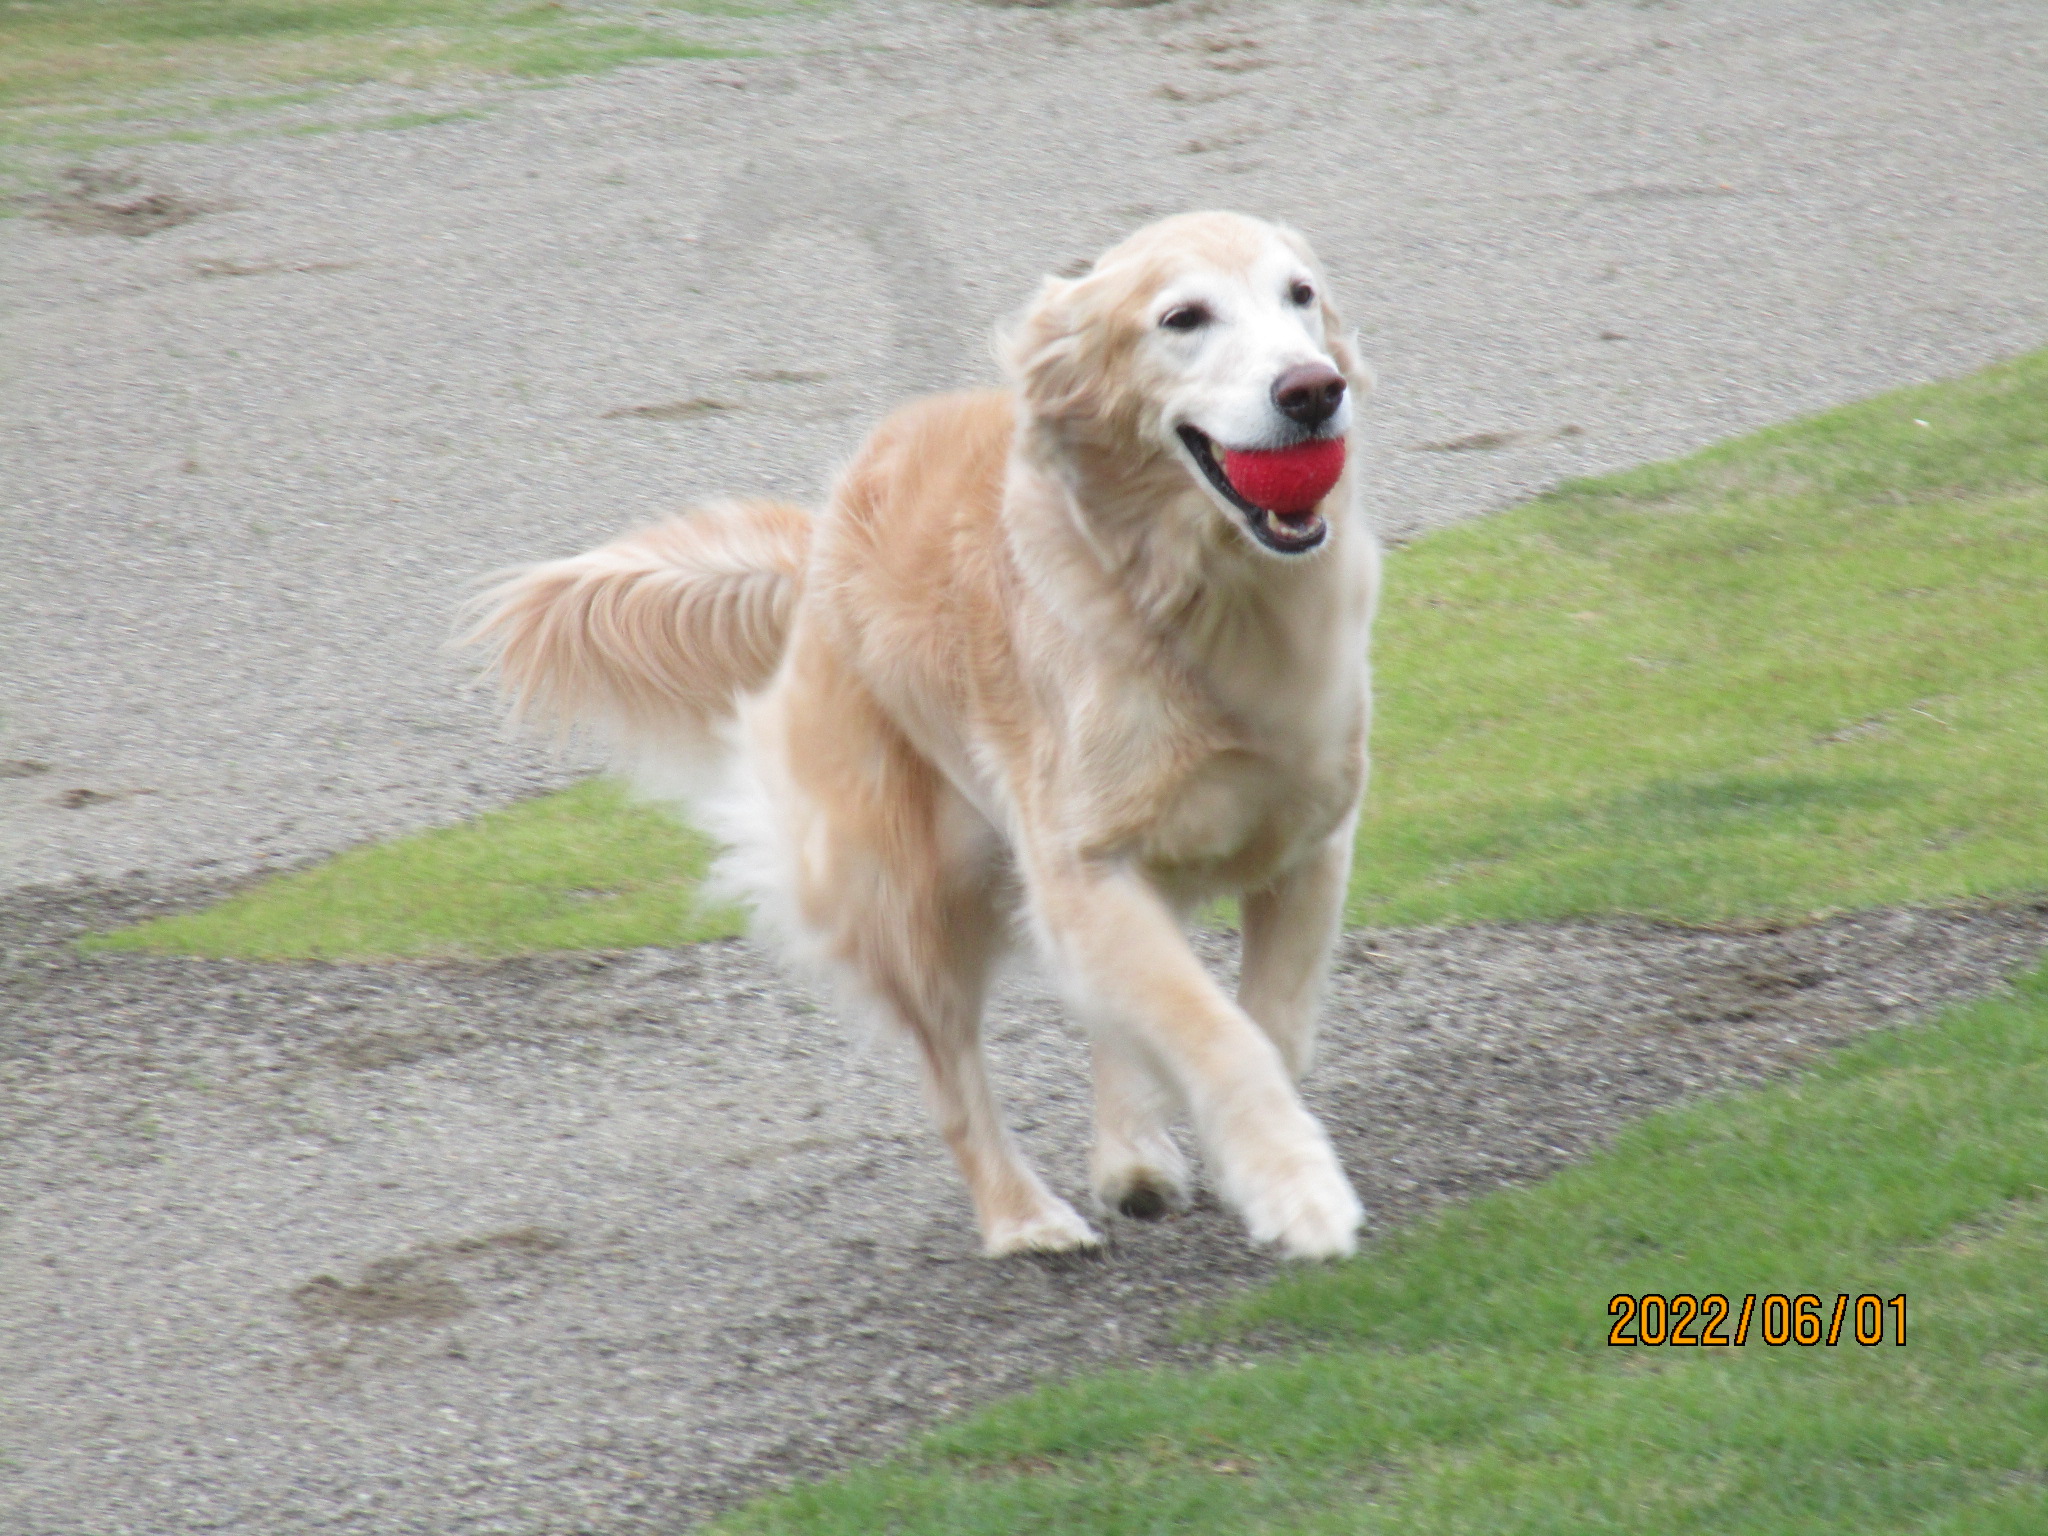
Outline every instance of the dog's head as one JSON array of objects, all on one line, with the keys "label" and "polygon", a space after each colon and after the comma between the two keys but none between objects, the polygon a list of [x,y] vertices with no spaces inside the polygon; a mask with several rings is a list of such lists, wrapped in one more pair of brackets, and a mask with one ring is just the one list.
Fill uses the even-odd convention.
[{"label": "dog's head", "polygon": [[1205,493],[1205,507],[1227,518],[1262,550],[1285,558],[1304,555],[1324,544],[1357,394],[1371,385],[1306,241],[1293,230],[1236,214],[1204,211],[1166,219],[1145,228],[1109,251],[1077,278],[1050,278],[1006,338],[1005,354],[1029,419],[1074,446],[1105,449],[1137,470],[1172,464]]}]

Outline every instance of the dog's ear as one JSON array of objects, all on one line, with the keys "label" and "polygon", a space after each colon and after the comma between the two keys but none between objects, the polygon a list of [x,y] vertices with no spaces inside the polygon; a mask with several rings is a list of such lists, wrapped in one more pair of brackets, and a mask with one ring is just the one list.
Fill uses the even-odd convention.
[{"label": "dog's ear", "polygon": [[1115,333],[1100,312],[1099,280],[1047,277],[1034,301],[1007,327],[1000,340],[1000,354],[1005,367],[1030,410],[1043,419],[1073,421],[1102,416],[1107,403],[1103,396],[1111,371],[1106,364]]},{"label": "dog's ear", "polygon": [[1339,371],[1345,376],[1355,399],[1373,391],[1377,384],[1375,372],[1359,350],[1357,333],[1347,327],[1334,306],[1325,297],[1320,300],[1326,346]]},{"label": "dog's ear", "polygon": [[1344,374],[1356,398],[1370,392],[1376,387],[1376,377],[1359,350],[1357,334],[1346,322],[1330,296],[1327,275],[1316,265],[1315,274],[1318,303],[1326,347],[1340,372]]}]

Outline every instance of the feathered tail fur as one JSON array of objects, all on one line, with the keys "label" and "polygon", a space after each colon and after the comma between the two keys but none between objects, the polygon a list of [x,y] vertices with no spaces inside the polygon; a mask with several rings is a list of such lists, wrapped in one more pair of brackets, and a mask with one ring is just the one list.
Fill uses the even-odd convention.
[{"label": "feathered tail fur", "polygon": [[488,645],[515,716],[592,729],[651,788],[680,788],[719,751],[720,728],[733,716],[739,697],[766,684],[783,655],[808,556],[812,518],[801,508],[763,500],[716,503],[632,533],[586,553],[513,571],[470,605],[472,624],[461,643]]}]

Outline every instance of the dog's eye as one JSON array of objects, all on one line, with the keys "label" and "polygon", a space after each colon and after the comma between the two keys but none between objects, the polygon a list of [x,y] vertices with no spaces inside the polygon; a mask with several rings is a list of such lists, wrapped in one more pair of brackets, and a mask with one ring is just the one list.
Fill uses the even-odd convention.
[{"label": "dog's eye", "polygon": [[1202,304],[1190,303],[1176,306],[1164,313],[1158,322],[1161,327],[1183,332],[1195,330],[1209,323],[1213,317],[1210,311]]},{"label": "dog's eye", "polygon": [[1311,303],[1316,296],[1313,286],[1305,281],[1297,280],[1290,286],[1289,295],[1292,302],[1298,306],[1305,306]]}]

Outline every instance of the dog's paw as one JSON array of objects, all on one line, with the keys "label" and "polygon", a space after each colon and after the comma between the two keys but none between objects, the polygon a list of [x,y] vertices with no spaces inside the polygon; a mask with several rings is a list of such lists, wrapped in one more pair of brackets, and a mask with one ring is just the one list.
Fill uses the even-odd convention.
[{"label": "dog's paw", "polygon": [[990,1257],[1029,1253],[1066,1253],[1094,1249],[1102,1246],[1102,1239],[1084,1219],[1065,1202],[1050,1196],[1045,1207],[1029,1216],[998,1221],[989,1225],[984,1232],[984,1253]]},{"label": "dog's paw", "polygon": [[1364,1209],[1326,1144],[1278,1175],[1267,1178],[1237,1202],[1254,1242],[1277,1245],[1287,1257],[1306,1259],[1344,1258],[1355,1251],[1358,1231],[1365,1218]]},{"label": "dog's paw", "polygon": [[1092,1182],[1097,1211],[1111,1213],[1148,1221],[1188,1207],[1190,1197],[1189,1177],[1184,1159],[1168,1137],[1153,1138],[1142,1150],[1125,1147],[1110,1150],[1098,1149]]}]

